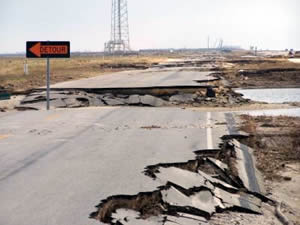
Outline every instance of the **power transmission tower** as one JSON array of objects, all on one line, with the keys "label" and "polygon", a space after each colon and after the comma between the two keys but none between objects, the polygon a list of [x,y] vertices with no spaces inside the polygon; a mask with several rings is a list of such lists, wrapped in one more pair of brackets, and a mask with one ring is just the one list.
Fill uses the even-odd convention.
[{"label": "power transmission tower", "polygon": [[127,0],[112,0],[111,24],[111,38],[109,42],[105,43],[105,52],[111,54],[125,54],[130,51],[129,31],[128,18]]}]

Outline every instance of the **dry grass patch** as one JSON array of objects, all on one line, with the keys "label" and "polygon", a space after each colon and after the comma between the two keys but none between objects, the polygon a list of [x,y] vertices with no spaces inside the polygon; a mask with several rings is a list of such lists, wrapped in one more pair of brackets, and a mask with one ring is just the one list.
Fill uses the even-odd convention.
[{"label": "dry grass patch", "polygon": [[[126,57],[73,57],[69,59],[51,59],[51,83],[55,83],[65,81],[78,79],[91,77],[111,72],[114,72],[123,70],[134,69],[134,65],[142,65],[146,67],[154,63],[157,63],[166,60],[166,57],[151,57],[130,56]],[[26,59],[21,57],[9,58],[0,58],[0,85],[12,91],[22,91],[46,85],[45,84],[46,60],[44,59],[27,59],[29,75],[24,75],[24,63]]]}]

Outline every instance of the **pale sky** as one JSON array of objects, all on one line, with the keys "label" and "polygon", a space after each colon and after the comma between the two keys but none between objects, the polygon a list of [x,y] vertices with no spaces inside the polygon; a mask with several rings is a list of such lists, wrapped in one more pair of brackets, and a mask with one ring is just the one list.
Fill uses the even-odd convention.
[{"label": "pale sky", "polygon": [[[250,45],[254,45],[261,49],[282,49],[289,48],[300,49],[300,0],[294,0],[128,0],[130,34],[131,46],[133,50],[149,48],[199,48],[207,46],[207,37],[210,36],[212,45],[218,39],[222,38],[225,45],[239,45],[244,48],[248,49]],[[0,0],[0,53],[25,52],[25,41],[45,40],[60,41],[71,41],[71,51],[103,51],[104,42],[108,41],[110,37],[110,24],[111,0]]]}]

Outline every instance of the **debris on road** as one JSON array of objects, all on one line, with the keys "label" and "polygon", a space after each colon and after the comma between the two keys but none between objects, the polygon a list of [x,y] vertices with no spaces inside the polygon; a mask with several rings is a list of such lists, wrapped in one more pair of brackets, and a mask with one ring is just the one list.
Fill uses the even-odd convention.
[{"label": "debris on road", "polygon": [[160,129],[161,127],[162,126],[153,125],[151,126],[142,126],[141,129],[145,129],[149,130],[156,129]]},{"label": "debris on road", "polygon": [[[103,81],[104,85],[103,88],[99,88],[85,80],[83,87],[81,83],[71,84],[82,88],[69,88],[62,86],[54,86],[50,94],[50,105],[54,108],[69,108],[93,106],[148,106],[153,107],[176,106],[186,106],[199,107],[203,106],[218,107],[222,107],[246,104],[251,100],[244,99],[242,95],[233,91],[222,78],[223,73],[217,72],[214,73],[210,71],[217,71],[223,69],[217,63],[211,60],[187,60],[180,63],[169,63],[159,64],[157,68],[153,67],[149,70],[139,73],[120,74],[112,77],[108,76],[107,81],[104,77],[99,77],[99,82],[96,78],[96,82],[100,87]],[[17,108],[22,110],[26,109],[34,109],[38,110],[42,109],[46,99],[45,89],[37,89],[30,92]],[[122,82],[117,86],[112,86],[111,82],[118,84],[118,79],[129,79],[128,89]],[[143,76],[144,72],[149,75]],[[140,86],[145,83],[145,87]],[[94,80],[88,80],[93,83]]]},{"label": "debris on road", "polygon": [[[210,88],[206,90],[205,88],[193,88],[193,93],[178,92],[174,93],[167,90],[163,92],[163,87],[161,90],[162,94],[153,95],[152,93],[147,94],[149,91],[145,89],[144,94],[134,94],[126,93],[118,94],[108,93],[100,94],[96,91],[71,90],[51,91],[50,96],[50,104],[52,108],[73,108],[95,106],[148,106],[153,107],[176,106],[192,106],[196,107],[205,106],[228,106],[246,104],[251,101],[243,98],[241,94],[236,93],[229,88],[220,87],[222,88]],[[43,109],[46,101],[46,95],[45,91],[35,91],[26,96],[16,108],[17,109],[29,108],[38,110]]]},{"label": "debris on road", "polygon": [[19,95],[17,96],[11,96],[10,99],[5,100],[1,100],[0,103],[0,112],[3,112],[10,111],[14,110],[15,107],[20,105],[21,100],[25,97],[20,95]]}]

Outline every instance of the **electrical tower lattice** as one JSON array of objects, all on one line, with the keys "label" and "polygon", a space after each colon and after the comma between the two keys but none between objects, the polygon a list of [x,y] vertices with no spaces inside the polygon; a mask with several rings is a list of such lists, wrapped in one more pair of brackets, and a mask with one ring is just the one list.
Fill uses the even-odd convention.
[{"label": "electrical tower lattice", "polygon": [[130,51],[129,32],[128,17],[127,0],[112,0],[112,5],[111,26],[111,38],[109,42],[105,43],[105,52],[109,53],[110,54],[123,54]]}]

